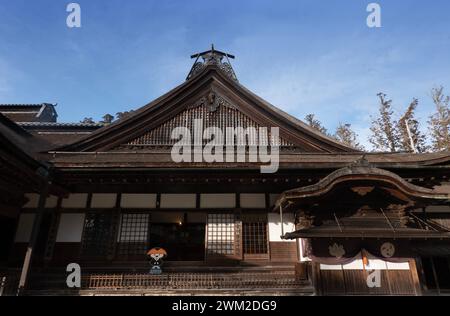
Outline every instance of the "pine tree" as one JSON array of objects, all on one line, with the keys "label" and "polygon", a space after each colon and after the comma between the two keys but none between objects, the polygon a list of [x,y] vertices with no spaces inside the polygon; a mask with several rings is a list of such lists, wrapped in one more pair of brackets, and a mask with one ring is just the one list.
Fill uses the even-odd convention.
[{"label": "pine tree", "polygon": [[344,124],[340,123],[335,132],[334,137],[341,142],[346,145],[354,148],[358,150],[364,150],[364,148],[357,140],[357,136],[358,136],[351,128],[351,124]]},{"label": "pine tree", "polygon": [[103,121],[102,121],[99,123],[106,124],[111,124],[114,119],[114,116],[110,114],[105,114],[103,117]]},{"label": "pine tree", "polygon": [[397,131],[398,129],[399,142],[399,146],[400,150],[404,151],[413,152],[418,152],[422,153],[427,151],[428,147],[426,145],[426,138],[424,134],[420,131],[420,125],[418,121],[415,116],[415,111],[418,105],[418,99],[414,98],[401,118],[398,122]]},{"label": "pine tree", "polygon": [[449,107],[450,101],[450,96],[444,96],[444,88],[441,86],[433,89],[432,88],[431,95],[434,103],[436,107],[436,111],[430,118],[428,122],[432,145],[432,151],[450,151],[450,111]]},{"label": "pine tree", "polygon": [[378,118],[372,119],[372,123],[370,129],[372,134],[369,138],[369,142],[374,146],[375,151],[386,151],[395,152],[398,150],[399,146],[398,134],[396,128],[397,122],[392,119],[393,112],[391,108],[392,106],[392,100],[387,100],[385,94],[379,92],[378,96],[380,101],[379,114]]},{"label": "pine tree", "polygon": [[95,120],[94,122],[93,118],[89,117],[85,117],[81,122],[80,120],[80,123],[87,124],[95,124]]},{"label": "pine tree", "polygon": [[305,120],[309,126],[324,134],[328,135],[328,132],[326,128],[322,126],[322,123],[317,119],[316,119],[314,114],[308,114],[307,116],[306,114]]}]

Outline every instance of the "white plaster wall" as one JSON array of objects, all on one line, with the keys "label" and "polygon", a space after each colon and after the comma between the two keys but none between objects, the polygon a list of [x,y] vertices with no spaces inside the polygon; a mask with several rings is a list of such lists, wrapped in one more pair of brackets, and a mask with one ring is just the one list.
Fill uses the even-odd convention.
[{"label": "white plaster wall", "polygon": [[156,206],[156,194],[122,194],[121,197],[121,207],[124,208],[155,208]]},{"label": "white plaster wall", "polygon": [[369,254],[367,254],[368,264],[366,265],[366,269],[371,270],[386,270],[387,268],[386,261],[379,259],[378,259],[374,257]]},{"label": "white plaster wall", "polygon": [[[39,194],[29,193],[24,196],[30,200],[22,207],[26,209],[35,208],[39,207],[38,206],[39,200],[40,197]],[[45,208],[53,208],[57,207],[57,205],[58,197],[54,196],[50,196],[46,198]]]},{"label": "white plaster wall", "polygon": [[35,218],[35,214],[20,214],[18,225],[15,237],[15,242],[18,243],[24,242],[28,243],[31,235],[33,224]]},{"label": "white plaster wall", "polygon": [[345,270],[362,270],[364,269],[364,265],[361,257],[360,259],[356,259],[351,262],[347,264],[342,265],[342,269]]},{"label": "white plaster wall", "polygon": [[332,265],[324,264],[320,264],[320,270],[341,270],[342,268],[342,266],[340,265]]},{"label": "white plaster wall", "polygon": [[163,208],[180,208],[184,209],[189,208],[195,208],[196,206],[196,194],[161,194],[161,203],[160,207]]},{"label": "white plaster wall", "polygon": [[30,193],[29,194],[25,194],[25,197],[30,200],[22,207],[27,209],[32,208],[37,208],[38,206],[39,196],[38,194]]},{"label": "white plaster wall", "polygon": [[92,197],[91,204],[91,208],[114,208],[116,205],[116,201],[117,195],[113,193],[101,193],[97,194],[93,194]]},{"label": "white plaster wall", "polygon": [[241,194],[240,197],[240,204],[241,208],[266,208],[265,201],[265,194]]},{"label": "white plaster wall", "polygon": [[405,261],[407,262],[400,262],[396,263],[386,262],[388,270],[410,270],[410,267],[409,262]]},{"label": "white plaster wall", "polygon": [[368,261],[368,265],[364,266],[362,259],[362,255],[360,253],[353,261],[347,264],[343,265],[327,265],[321,264],[320,267],[321,270],[365,270],[410,270],[409,262],[406,260],[403,262],[393,263],[376,258],[370,255],[367,255]]},{"label": "white plaster wall", "polygon": [[201,198],[200,199],[201,203],[201,208],[235,208],[236,206],[236,198],[235,194],[201,194]]},{"label": "white plaster wall", "polygon": [[62,214],[59,223],[57,235],[56,242],[68,242],[66,243],[72,242],[76,243],[77,242],[81,242],[82,233],[84,224],[85,214],[82,213],[78,214]]},{"label": "white plaster wall", "polygon": [[[282,242],[280,241],[289,242],[294,242],[296,241],[284,240],[280,238],[282,233],[281,228],[280,214],[276,213],[269,213],[268,215],[269,237],[269,241],[274,242]],[[283,221],[284,233],[292,232],[295,231],[294,214],[290,213],[285,213],[287,214],[283,214]]]},{"label": "white plaster wall", "polygon": [[62,200],[62,208],[67,208],[71,209],[76,208],[82,208],[82,209],[86,208],[87,199],[88,195],[87,193],[72,193],[74,194],[70,194],[68,198]]},{"label": "white plaster wall", "polygon": [[55,196],[51,196],[47,198],[46,201],[45,207],[48,208],[56,208],[57,206],[58,198]]}]

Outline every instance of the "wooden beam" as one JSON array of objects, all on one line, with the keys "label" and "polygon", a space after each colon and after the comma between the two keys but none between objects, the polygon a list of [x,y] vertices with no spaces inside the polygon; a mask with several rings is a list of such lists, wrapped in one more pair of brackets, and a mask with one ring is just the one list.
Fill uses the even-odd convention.
[{"label": "wooden beam", "polygon": [[43,217],[45,210],[45,205],[48,193],[49,185],[47,181],[46,181],[40,194],[37,212],[34,220],[33,225],[32,231],[27,249],[23,265],[17,294],[22,295],[26,287],[32,262],[34,249],[36,245]]}]

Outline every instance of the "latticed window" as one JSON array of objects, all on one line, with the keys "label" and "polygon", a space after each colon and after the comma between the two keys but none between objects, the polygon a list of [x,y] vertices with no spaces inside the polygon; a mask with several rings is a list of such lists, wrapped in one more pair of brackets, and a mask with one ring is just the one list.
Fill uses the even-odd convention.
[{"label": "latticed window", "polygon": [[207,239],[207,250],[208,254],[213,255],[234,255],[234,236],[235,232],[234,225],[234,214],[208,214]]},{"label": "latticed window", "polygon": [[119,240],[119,251],[118,249],[120,255],[144,255],[147,250],[150,214],[136,213],[134,214],[122,214],[121,223],[120,235]]},{"label": "latticed window", "polygon": [[247,215],[242,217],[243,223],[243,250],[244,254],[264,254],[268,253],[267,224],[267,215]]},{"label": "latticed window", "polygon": [[112,218],[111,214],[107,213],[88,213],[85,218],[82,245],[82,254],[85,256],[103,256],[107,255],[108,251],[108,247],[110,243],[112,236],[111,228],[112,222]]}]

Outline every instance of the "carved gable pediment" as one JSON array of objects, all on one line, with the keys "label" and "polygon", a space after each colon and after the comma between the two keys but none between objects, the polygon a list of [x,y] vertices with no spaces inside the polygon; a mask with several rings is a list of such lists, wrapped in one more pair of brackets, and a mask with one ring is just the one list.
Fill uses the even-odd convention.
[{"label": "carved gable pediment", "polygon": [[[196,132],[204,133],[202,132],[209,128],[218,128],[225,134],[229,128],[235,128],[240,127],[245,131],[249,128],[253,128],[258,132],[260,128],[266,128],[268,133],[264,140],[252,139],[247,135],[247,140],[249,144],[253,142],[257,145],[259,141],[265,142],[269,141],[271,145],[278,145],[281,147],[296,147],[293,143],[281,137],[276,138],[272,138],[270,126],[265,126],[257,122],[247,115],[242,112],[229,100],[216,92],[211,90],[196,101],[186,106],[184,110],[172,117],[162,124],[138,137],[134,138],[118,147],[120,149],[130,148],[137,149],[162,148],[173,146],[179,140],[176,138],[172,138],[172,132],[175,128],[184,127],[189,130],[192,138],[190,143],[194,144],[194,136]],[[206,145],[211,139],[205,138],[202,145]],[[201,131],[198,130],[201,121]]]}]

